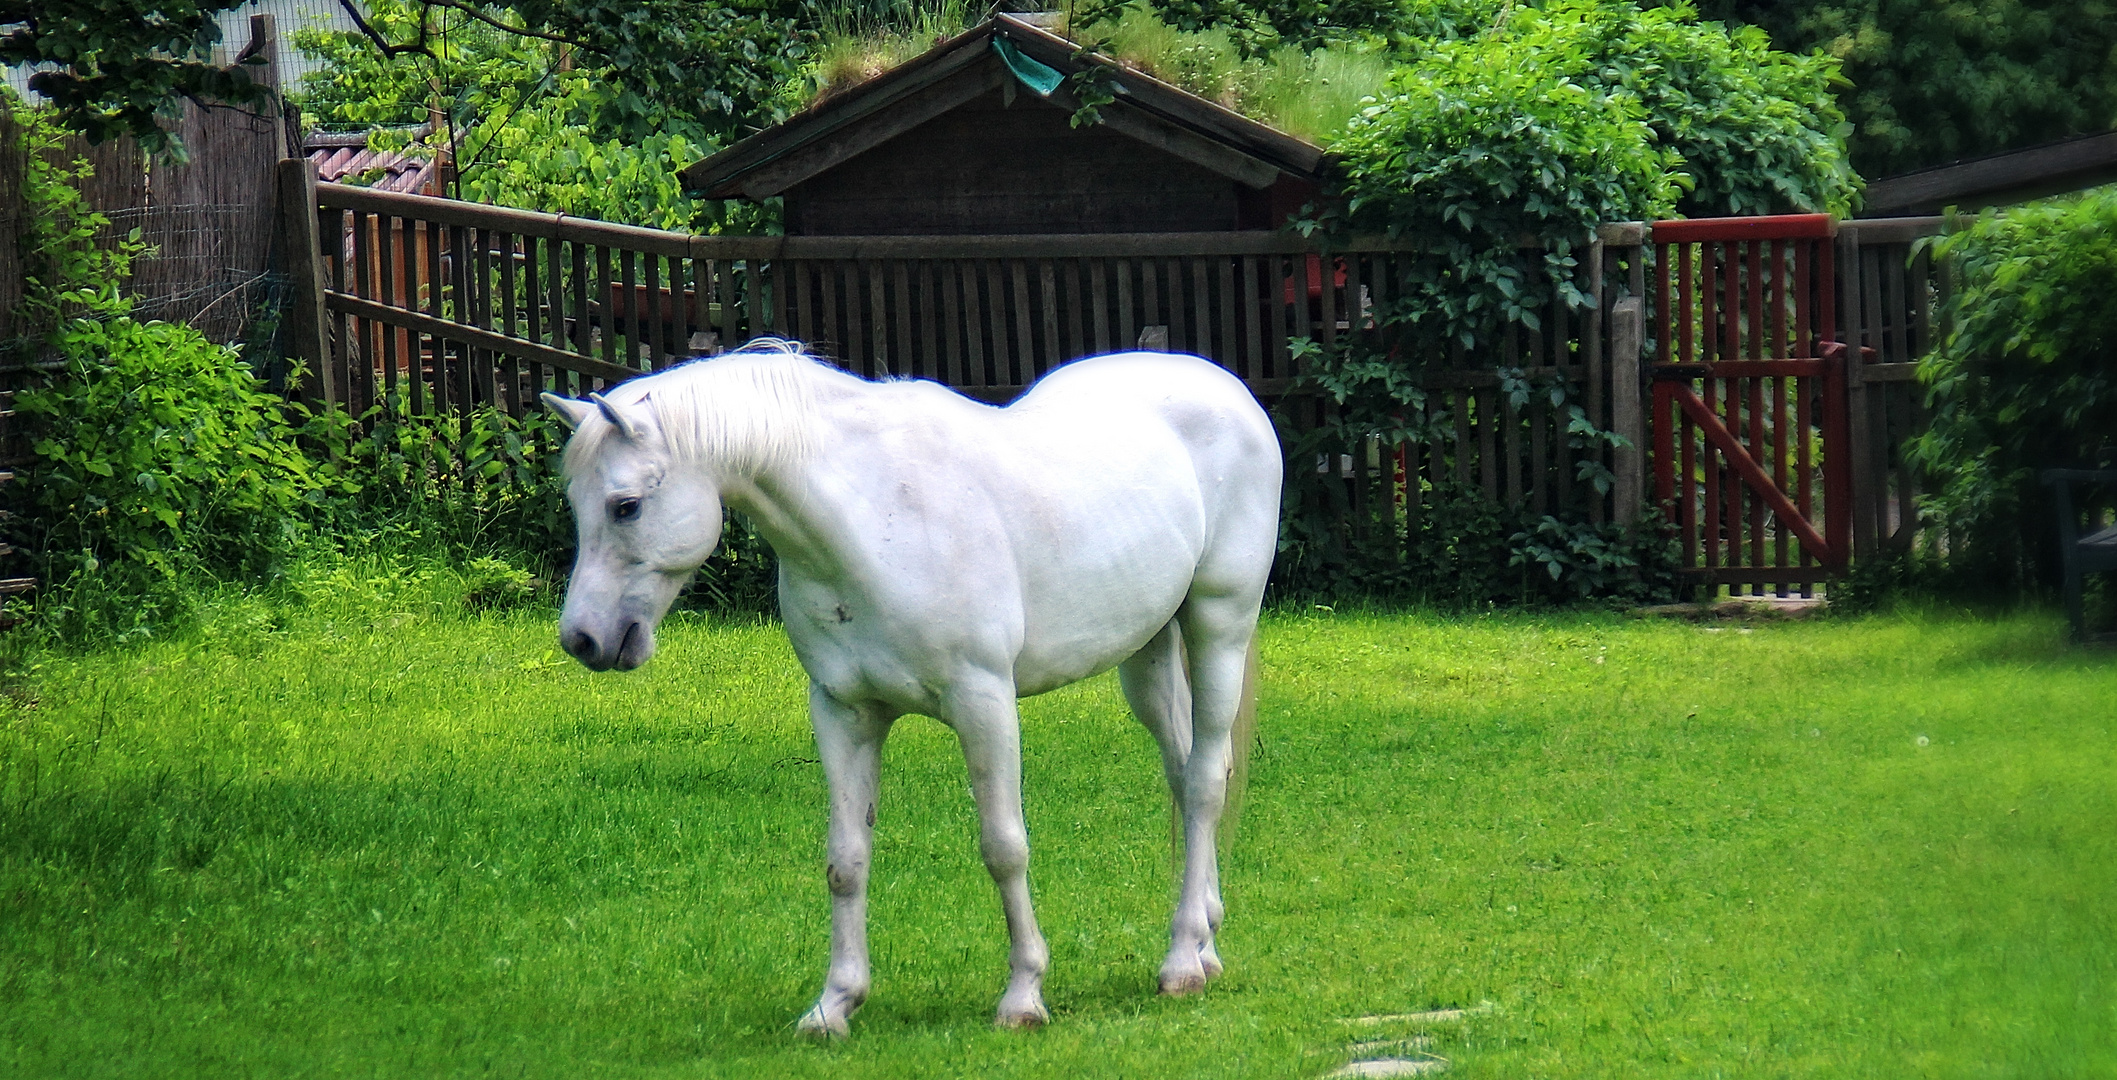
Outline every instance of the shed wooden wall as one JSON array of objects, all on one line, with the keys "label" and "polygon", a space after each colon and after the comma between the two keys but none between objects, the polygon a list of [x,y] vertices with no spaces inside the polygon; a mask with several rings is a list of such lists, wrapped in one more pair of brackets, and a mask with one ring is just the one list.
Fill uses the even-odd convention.
[{"label": "shed wooden wall", "polygon": [[1244,227],[1242,211],[1256,196],[1241,197],[1242,184],[1101,126],[1072,128],[1069,112],[1022,90],[1009,106],[996,90],[785,192],[786,231],[794,235],[912,235],[1164,232],[1222,231]]}]

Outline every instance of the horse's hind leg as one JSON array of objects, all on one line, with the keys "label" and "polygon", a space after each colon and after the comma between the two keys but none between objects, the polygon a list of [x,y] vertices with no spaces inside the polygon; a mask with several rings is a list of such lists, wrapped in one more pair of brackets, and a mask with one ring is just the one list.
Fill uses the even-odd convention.
[{"label": "horse's hind leg", "polygon": [[1160,988],[1164,994],[1181,995],[1203,990],[1206,980],[1221,970],[1213,941],[1224,912],[1220,896],[1216,843],[1234,761],[1232,733],[1244,690],[1250,642],[1255,632],[1256,599],[1193,595],[1177,618],[1183,635],[1192,702],[1190,751],[1184,763],[1182,792],[1185,860],[1182,886],[1171,927],[1171,947],[1160,973]]},{"label": "horse's hind leg", "polygon": [[1119,664],[1118,671],[1120,684],[1129,706],[1160,747],[1164,770],[1172,801],[1173,827],[1180,831],[1184,766],[1191,748],[1191,698],[1179,628],[1174,619],[1136,653]]}]

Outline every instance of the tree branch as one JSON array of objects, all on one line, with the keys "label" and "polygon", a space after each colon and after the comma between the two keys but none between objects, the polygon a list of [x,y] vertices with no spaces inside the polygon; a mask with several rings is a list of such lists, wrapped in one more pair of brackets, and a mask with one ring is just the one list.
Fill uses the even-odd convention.
[{"label": "tree branch", "polygon": [[[429,4],[458,11],[505,33],[534,38],[570,45],[600,54],[605,52],[577,39],[505,24],[479,10],[477,6],[454,0],[428,0]],[[340,0],[343,4],[349,0]]]},{"label": "tree branch", "polygon": [[356,26],[382,53],[385,59],[407,54],[424,56],[438,63],[438,59],[423,43],[423,34],[420,42],[408,45],[392,45],[375,27],[370,24],[350,0],[338,0],[339,5]]}]

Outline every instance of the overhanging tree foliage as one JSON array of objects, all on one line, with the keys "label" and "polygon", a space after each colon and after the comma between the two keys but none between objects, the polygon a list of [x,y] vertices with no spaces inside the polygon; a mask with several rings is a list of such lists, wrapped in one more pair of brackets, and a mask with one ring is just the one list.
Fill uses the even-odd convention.
[{"label": "overhanging tree foliage", "polygon": [[[565,45],[586,65],[603,70],[610,83],[602,116],[615,136],[646,138],[671,108],[681,107],[707,130],[730,134],[771,122],[771,102],[781,83],[794,74],[806,40],[800,0],[734,0],[706,5],[683,0],[528,0],[507,4],[418,0],[419,17],[399,24],[368,19],[362,8],[340,0],[380,57],[434,57],[439,13],[451,13],[505,35]],[[0,63],[54,63],[60,68],[33,76],[30,86],[55,104],[60,123],[97,141],[128,133],[152,150],[182,150],[169,129],[185,98],[235,104],[257,101],[263,94],[240,69],[226,70],[209,62],[220,36],[214,15],[238,5],[238,0],[176,0],[148,5],[110,0],[0,0]]]},{"label": "overhanging tree foliage", "polygon": [[1851,143],[1854,163],[1869,176],[1887,175],[1971,156],[2117,127],[2117,3],[2104,0],[1846,0],[1700,0],[1708,15],[1753,23],[1766,29],[1780,49],[1821,50],[1842,61],[1851,85],[1841,97],[1855,128]]},{"label": "overhanging tree foliage", "polygon": [[230,70],[210,62],[221,37],[215,15],[240,4],[241,0],[163,0],[150,6],[118,0],[0,0],[0,64],[52,64],[58,67],[31,75],[28,86],[51,101],[60,124],[98,143],[120,135],[133,135],[149,151],[183,150],[167,128],[177,119],[183,100],[240,105],[261,101],[266,94],[240,67]]}]

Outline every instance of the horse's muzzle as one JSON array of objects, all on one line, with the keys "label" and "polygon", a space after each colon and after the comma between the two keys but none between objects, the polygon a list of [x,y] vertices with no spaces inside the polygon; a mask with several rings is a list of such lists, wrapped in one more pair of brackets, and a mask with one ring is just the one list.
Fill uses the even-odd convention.
[{"label": "horse's muzzle", "polygon": [[614,643],[607,640],[600,640],[586,631],[578,629],[561,632],[561,645],[567,652],[593,671],[633,670],[651,658],[655,648],[653,630],[642,621],[635,619],[625,621]]}]

